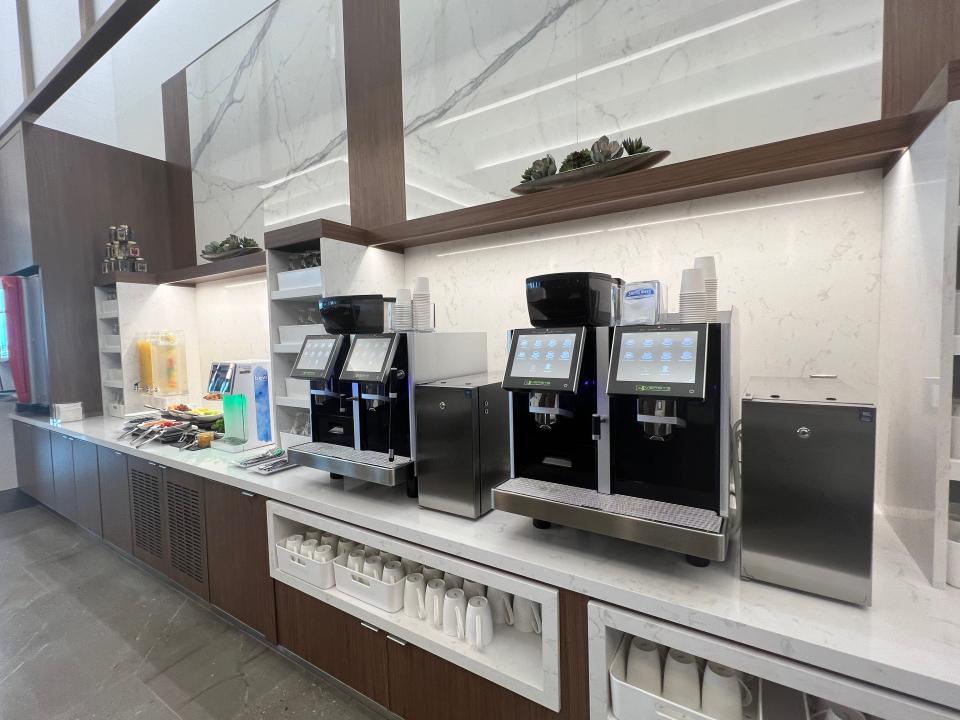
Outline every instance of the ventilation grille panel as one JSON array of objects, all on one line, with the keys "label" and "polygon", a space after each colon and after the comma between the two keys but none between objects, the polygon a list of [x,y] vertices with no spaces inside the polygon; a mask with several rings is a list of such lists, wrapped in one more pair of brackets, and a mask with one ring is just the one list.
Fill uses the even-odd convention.
[{"label": "ventilation grille panel", "polygon": [[170,564],[176,570],[201,583],[206,581],[202,528],[203,518],[201,494],[197,490],[172,482],[168,479],[166,483],[166,497],[168,514],[170,549]]},{"label": "ventilation grille panel", "polygon": [[163,541],[160,478],[132,467],[129,472],[134,534],[133,538],[135,547],[153,556],[159,560],[163,560]]}]

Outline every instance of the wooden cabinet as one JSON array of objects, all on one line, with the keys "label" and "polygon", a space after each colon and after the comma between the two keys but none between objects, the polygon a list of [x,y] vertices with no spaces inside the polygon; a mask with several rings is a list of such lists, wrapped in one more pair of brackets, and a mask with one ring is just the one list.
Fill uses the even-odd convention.
[{"label": "wooden cabinet", "polygon": [[263,635],[271,642],[277,643],[277,636],[274,585],[270,572],[267,542],[266,501],[264,497],[216,482],[207,480],[205,484],[205,506],[210,603]]},{"label": "wooden cabinet", "polygon": [[18,486],[21,491],[36,499],[37,499],[37,480],[34,466],[33,427],[23,422],[13,421],[14,444]]},{"label": "wooden cabinet", "polygon": [[102,536],[101,521],[101,508],[97,446],[89,442],[78,440],[74,440],[72,447],[73,453],[73,463],[77,502],[76,522],[83,527],[99,536]]},{"label": "wooden cabinet", "polygon": [[100,513],[103,539],[127,553],[132,554],[132,535],[127,456],[122,452],[103,447],[97,447],[97,458],[99,473]]},{"label": "wooden cabinet", "polygon": [[208,599],[206,532],[204,516],[204,491],[202,478],[133,457],[128,458],[133,555],[197,595]]},{"label": "wooden cabinet", "polygon": [[32,469],[35,480],[34,485],[35,492],[33,496],[39,502],[51,508],[56,508],[56,500],[52,459],[51,432],[43,428],[30,426],[32,457]]},{"label": "wooden cabinet", "polygon": [[[385,707],[389,707],[389,677],[386,633],[295,589],[281,583],[276,583],[278,642],[292,652]],[[430,682],[422,677],[420,682]]]},{"label": "wooden cabinet", "polygon": [[74,438],[57,432],[51,432],[51,450],[55,503],[53,507],[59,513],[73,522],[77,522],[77,492],[73,458],[73,450]]}]

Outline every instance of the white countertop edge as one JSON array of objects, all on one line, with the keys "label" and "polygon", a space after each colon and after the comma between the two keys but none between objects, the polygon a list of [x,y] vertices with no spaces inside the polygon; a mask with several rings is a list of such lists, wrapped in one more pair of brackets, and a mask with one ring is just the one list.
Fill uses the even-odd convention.
[{"label": "white countertop edge", "polygon": [[13,415],[14,419],[153,461],[282,502],[548,584],[943,705],[960,708],[960,589],[938,590],[929,585],[881,515],[876,521],[873,608],[861,608],[739,578],[736,547],[731,547],[730,562],[695,569],[675,554],[566,528],[536,531],[528,519],[495,510],[475,521],[420,508],[404,496],[404,490],[350,481],[332,481],[328,474],[303,467],[268,477],[230,466],[234,456],[218,451],[183,452],[153,443],[137,450],[116,439],[122,421],[102,416],[54,427],[46,418]]}]

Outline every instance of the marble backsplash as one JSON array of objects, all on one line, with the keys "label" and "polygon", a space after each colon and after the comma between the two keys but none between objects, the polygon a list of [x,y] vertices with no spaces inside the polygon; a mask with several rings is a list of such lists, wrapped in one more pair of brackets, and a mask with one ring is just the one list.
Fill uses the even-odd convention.
[{"label": "marble backsplash", "polygon": [[529,326],[524,293],[525,277],[548,272],[583,270],[606,272],[628,280],[660,279],[668,285],[671,311],[676,311],[681,270],[692,265],[694,256],[717,255],[720,308],[735,306],[740,314],[740,378],[734,380],[734,398],[750,376],[835,373],[848,382],[871,390],[878,380],[877,363],[882,202],[881,173],[873,171],[768,188],[522,231],[511,232],[408,250],[404,268],[408,287],[416,276],[429,276],[439,329],[480,330],[488,333],[489,368],[502,371],[506,360],[506,331]]},{"label": "marble backsplash", "polygon": [[463,0],[401,0],[407,208],[410,219],[506,197],[525,167],[548,151],[559,161],[568,151],[588,144],[601,134],[640,134],[652,146],[671,150],[674,162],[879,118],[882,0],[614,0],[491,0],[482,4]]}]

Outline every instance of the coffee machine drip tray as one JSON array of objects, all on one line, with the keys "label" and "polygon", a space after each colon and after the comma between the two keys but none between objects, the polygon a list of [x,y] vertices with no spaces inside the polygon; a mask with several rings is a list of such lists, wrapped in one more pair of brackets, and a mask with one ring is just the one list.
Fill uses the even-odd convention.
[{"label": "coffee machine drip tray", "polygon": [[721,561],[725,559],[727,542],[724,518],[713,511],[625,495],[606,495],[593,490],[521,477],[509,480],[494,489],[494,508],[597,533],[654,546],[706,559]]},{"label": "coffee machine drip tray", "polygon": [[404,484],[413,475],[414,463],[410,457],[395,455],[391,462],[387,453],[368,450],[360,450],[328,443],[314,442],[289,447],[287,454],[290,460],[300,465],[348,477],[388,486]]}]

